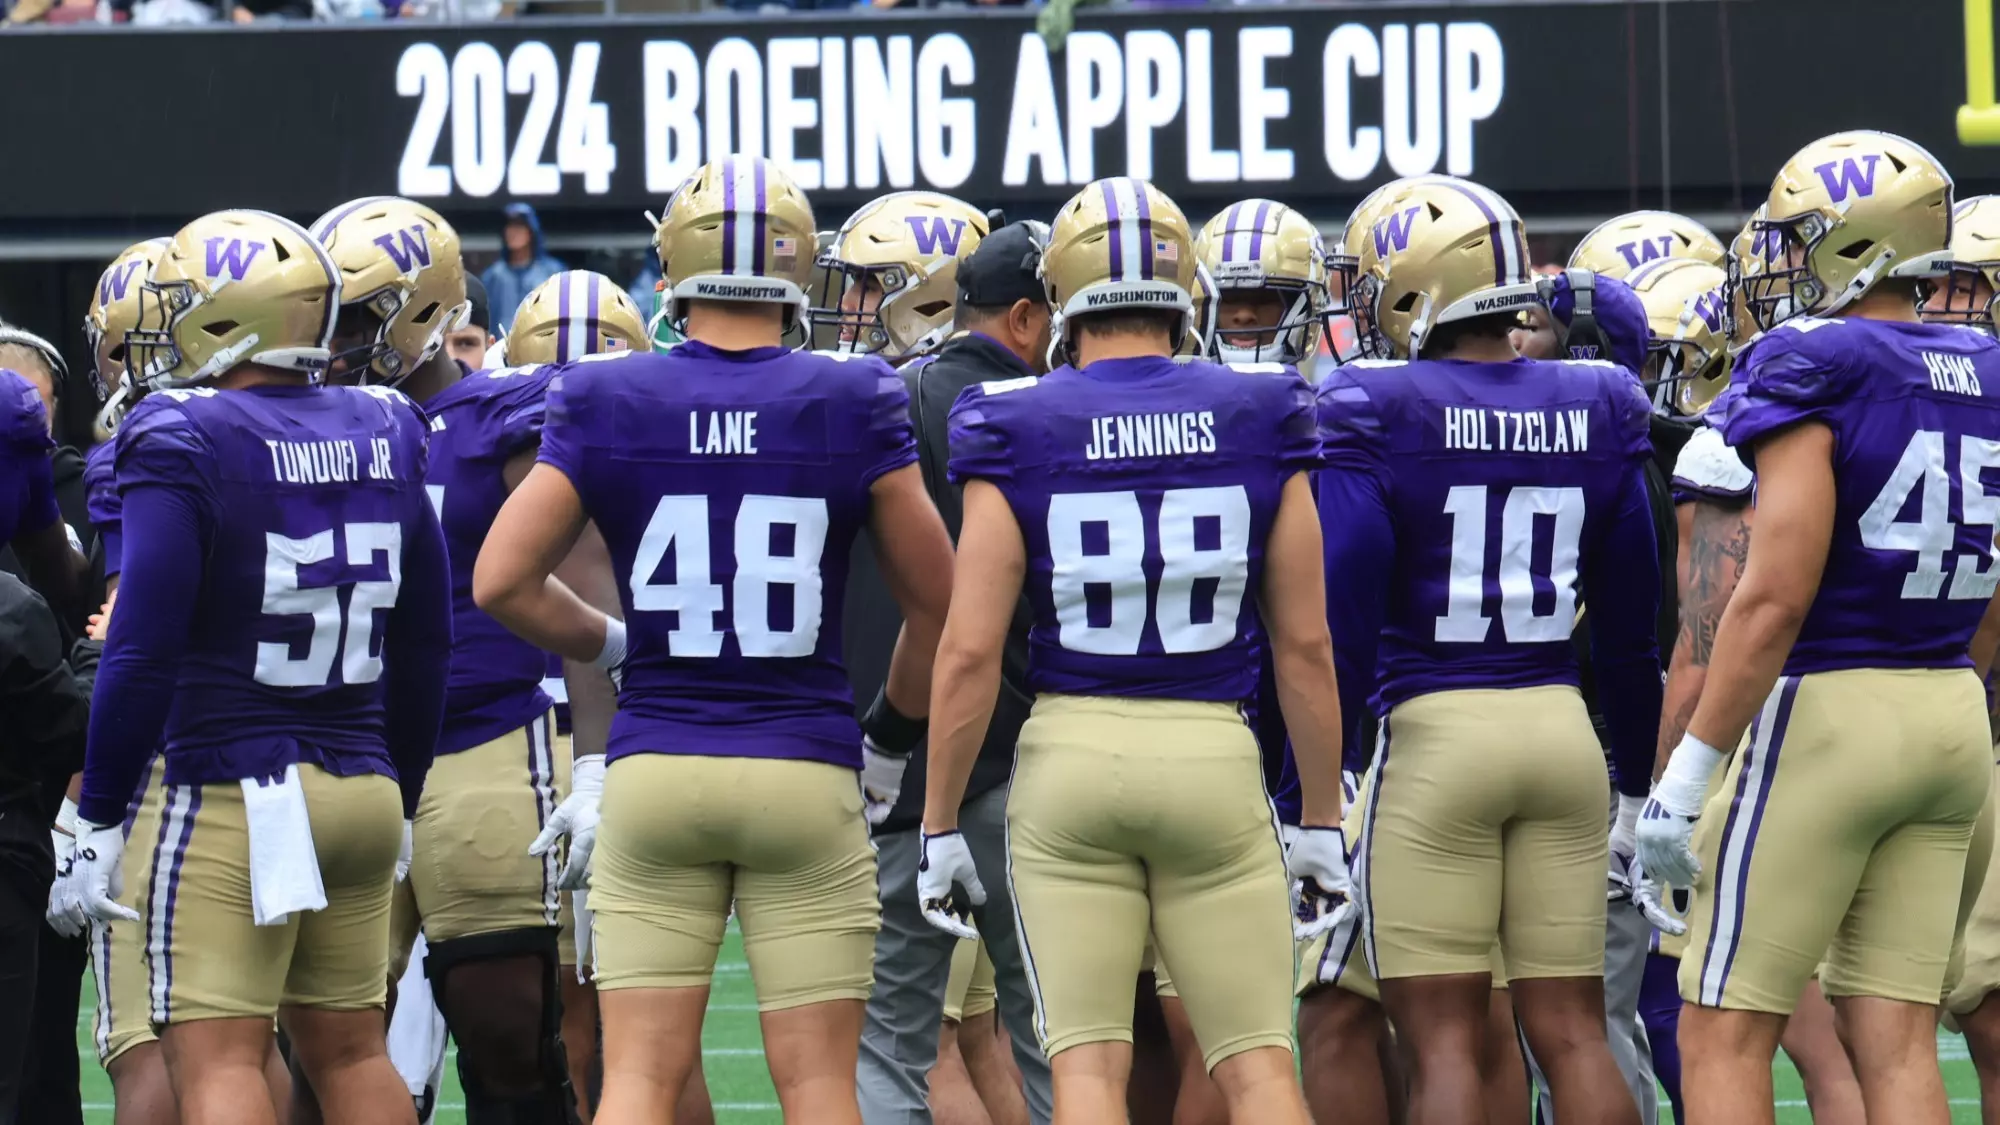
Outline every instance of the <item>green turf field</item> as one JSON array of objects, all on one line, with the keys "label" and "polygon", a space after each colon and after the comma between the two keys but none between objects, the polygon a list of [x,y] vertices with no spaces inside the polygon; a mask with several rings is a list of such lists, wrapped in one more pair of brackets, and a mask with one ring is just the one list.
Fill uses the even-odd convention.
[{"label": "green turf field", "polygon": [[[764,1066],[752,989],[740,942],[732,927],[720,961],[704,1032],[705,1070],[720,1125],[780,1125],[775,1092]],[[78,1025],[78,1045],[84,1065],[83,1090],[87,1123],[107,1125],[112,1121],[110,1081],[96,1065],[90,1025],[95,1000],[88,975]],[[1978,1123],[1977,1083],[1960,1037],[1940,1034],[1939,1051],[1953,1103],[1953,1122]],[[1781,1056],[1776,1068],[1779,1125],[1804,1125],[1811,1121],[1795,1071]],[[461,1125],[464,1120],[455,1073],[448,1064],[442,1104],[434,1120],[439,1125]]]}]

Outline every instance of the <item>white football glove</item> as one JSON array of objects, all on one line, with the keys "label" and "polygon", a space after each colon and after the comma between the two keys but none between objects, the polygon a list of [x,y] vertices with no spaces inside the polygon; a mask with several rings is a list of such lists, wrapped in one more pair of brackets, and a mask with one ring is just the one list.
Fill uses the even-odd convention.
[{"label": "white football glove", "polygon": [[1665,885],[1692,888],[1700,872],[1700,865],[1691,848],[1692,827],[1699,816],[1710,776],[1725,756],[1691,734],[1685,734],[1669,760],[1669,764],[1647,800],[1636,827],[1637,852],[1644,869]]},{"label": "white football glove", "polygon": [[878,826],[886,820],[898,800],[909,759],[908,755],[896,756],[881,750],[872,738],[863,735],[864,764],[860,776],[864,800],[864,814],[870,827]]},{"label": "white football glove", "polygon": [[79,819],[71,879],[72,891],[89,917],[108,923],[120,920],[138,922],[140,914],[114,901],[123,891],[122,870],[122,854],[125,842],[122,824],[98,825]]},{"label": "white football glove", "polygon": [[413,861],[413,822],[406,818],[402,824],[401,837],[395,871],[395,882],[401,884],[407,880]]},{"label": "white football glove", "polygon": [[1645,802],[1644,797],[1632,797],[1620,794],[1618,798],[1618,810],[1609,834],[1608,902],[1629,897],[1634,885],[1631,870],[1635,864],[1636,850],[1635,825]]},{"label": "white football glove", "polygon": [[561,837],[567,836],[569,840],[567,859],[558,877],[558,888],[574,891],[587,885],[589,866],[600,819],[600,808],[606,767],[603,754],[593,754],[575,758],[571,769],[571,791],[530,846],[529,853],[537,858],[545,855]]},{"label": "white football glove", "polygon": [[1332,929],[1351,914],[1356,907],[1349,870],[1349,859],[1343,828],[1336,826],[1302,827],[1285,854],[1287,869],[1298,896],[1295,908],[1295,937],[1300,941],[1308,941]]},{"label": "white football glove", "polygon": [[[978,932],[971,922],[970,905],[983,905],[987,897],[962,832],[954,830],[937,834],[923,833],[917,880],[921,910],[926,920],[937,929],[963,939],[978,939]],[[963,898],[956,890],[956,886],[964,886]]]},{"label": "white football glove", "polygon": [[55,877],[48,894],[45,912],[46,923],[63,936],[73,938],[81,935],[87,928],[87,921],[82,912],[79,900],[74,914],[66,907],[70,900],[64,895],[73,870],[76,841],[74,834],[77,810],[74,802],[65,797],[51,834],[55,860]]},{"label": "white football glove", "polygon": [[1633,903],[1639,908],[1649,924],[1662,933],[1675,936],[1685,934],[1688,927],[1686,921],[1676,916],[1665,907],[1661,900],[1663,886],[1645,872],[1643,863],[1635,857],[1628,870],[1632,888],[1631,895]]}]

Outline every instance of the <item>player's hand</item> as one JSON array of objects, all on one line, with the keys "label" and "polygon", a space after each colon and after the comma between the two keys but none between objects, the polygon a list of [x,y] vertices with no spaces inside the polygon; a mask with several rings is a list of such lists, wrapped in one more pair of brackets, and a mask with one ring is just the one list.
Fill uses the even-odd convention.
[{"label": "player's hand", "polygon": [[863,735],[863,753],[864,763],[860,776],[864,800],[864,814],[870,827],[878,826],[886,820],[898,800],[909,759],[907,754],[900,756],[888,753],[879,747],[873,738]]},{"label": "player's hand", "polygon": [[75,809],[74,803],[65,798],[62,807],[62,813],[50,830],[55,858],[55,879],[49,890],[45,910],[45,921],[62,936],[73,938],[81,935],[87,928],[87,919],[82,913],[80,899],[74,914],[67,909],[68,897],[65,893],[73,870],[76,841],[74,833]]},{"label": "player's hand", "polygon": [[1295,909],[1295,935],[1298,941],[1307,941],[1329,931],[1350,915],[1356,907],[1349,870],[1349,858],[1343,830],[1338,826],[1307,826],[1302,828],[1284,855],[1291,882],[1298,888]]},{"label": "player's hand", "polygon": [[1635,884],[1632,875],[1637,850],[1635,829],[1646,799],[1619,794],[1618,809],[1610,831],[1609,840],[1608,902],[1629,897]]},{"label": "player's hand", "polygon": [[121,869],[124,837],[122,824],[99,825],[79,820],[71,878],[72,885],[84,912],[90,917],[107,923],[120,920],[138,922],[141,915],[115,901],[123,890]]},{"label": "player's hand", "polygon": [[114,589],[106,602],[102,604],[99,612],[89,615],[87,619],[86,636],[91,640],[103,641],[107,634],[115,603],[117,591]]},{"label": "player's hand", "polygon": [[600,808],[605,772],[604,755],[592,754],[574,759],[571,772],[571,791],[530,846],[529,853],[537,857],[544,856],[564,835],[569,838],[568,856],[558,878],[558,888],[574,891],[587,885],[590,861],[600,819]]},{"label": "player's hand", "polygon": [[[986,895],[964,836],[957,829],[937,834],[923,833],[917,881],[921,910],[926,920],[939,930],[963,939],[976,939],[979,935],[971,920],[970,905],[984,905]],[[964,887],[962,896],[956,888]]]},{"label": "player's hand", "polygon": [[1650,924],[1661,933],[1677,936],[1687,933],[1687,922],[1670,912],[1662,902],[1663,886],[1645,872],[1643,863],[1635,857],[1628,869],[1633,901]]},{"label": "player's hand", "polygon": [[402,822],[401,837],[395,871],[395,881],[399,884],[407,880],[413,861],[413,822],[407,819]]},{"label": "player's hand", "polygon": [[1637,857],[1643,868],[1669,886],[1692,887],[1700,872],[1700,865],[1691,848],[1691,838],[1698,811],[1677,809],[1661,801],[1658,792],[1646,802],[1636,829]]}]

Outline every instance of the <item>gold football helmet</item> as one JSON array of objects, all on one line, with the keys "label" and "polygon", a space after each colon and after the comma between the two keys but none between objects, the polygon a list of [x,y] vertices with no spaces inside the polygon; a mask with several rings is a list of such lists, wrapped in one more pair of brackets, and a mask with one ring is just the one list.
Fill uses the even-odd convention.
[{"label": "gold football helmet", "polygon": [[654,245],[662,268],[669,326],[685,336],[686,302],[695,299],[779,304],[787,309],[786,332],[806,313],[805,287],[812,269],[816,230],[809,202],[782,166],[754,156],[729,156],[696,169],[675,191],[655,232]]},{"label": "gold football helmet", "polygon": [[625,291],[603,274],[582,270],[558,272],[531,291],[518,308],[503,344],[507,364],[517,366],[566,363],[584,355],[633,349],[646,350],[648,337],[644,319]]},{"label": "gold football helmet", "polygon": [[209,214],[185,226],[169,241],[140,292],[137,326],[126,334],[128,375],[150,390],[186,387],[210,381],[247,362],[307,375],[314,383],[324,378],[330,358],[329,347],[342,292],[342,275],[324,248],[305,229],[277,215],[259,211],[231,210]]},{"label": "gold football helmet", "polygon": [[1886,279],[1919,279],[1941,275],[1949,267],[1954,185],[1948,173],[1927,151],[1907,139],[1877,131],[1862,130],[1835,134],[1807,145],[1780,169],[1766,202],[1766,217],[1756,226],[1769,237],[1770,264],[1757,275],[1745,278],[1747,308],[1763,331],[1801,315],[1828,316],[1838,312]]},{"label": "gold football helmet", "polygon": [[956,271],[989,231],[985,214],[963,201],[934,192],[910,191],[886,195],[865,205],[843,224],[829,249],[817,257],[818,300],[810,311],[815,332],[831,333],[833,350],[878,355],[897,362],[933,351],[951,331],[957,292]]},{"label": "gold football helmet", "polygon": [[1726,273],[1724,313],[1724,333],[1729,353],[1732,358],[1739,353],[1762,332],[1748,310],[1746,281],[1763,272],[1771,262],[1771,235],[1762,225],[1768,211],[1761,203],[1730,245],[1724,269]]},{"label": "gold football helmet", "polygon": [[1350,301],[1360,353],[1371,358],[1418,358],[1429,335],[1441,324],[1495,314],[1509,316],[1541,299],[1530,268],[1523,226],[1516,211],[1499,195],[1473,182],[1447,177],[1414,184],[1381,203],[1364,243]]},{"label": "gold football helmet", "polygon": [[1427,174],[1392,180],[1371,191],[1352,211],[1343,230],[1341,242],[1328,256],[1330,299],[1330,313],[1351,312],[1348,296],[1358,269],[1362,250],[1369,238],[1381,210],[1393,199],[1412,187],[1426,182],[1449,180],[1449,176]]},{"label": "gold football helmet", "polygon": [[140,292],[170,240],[156,237],[136,244],[122,251],[100,276],[86,312],[84,330],[90,353],[90,379],[102,406],[95,424],[100,439],[114,432],[126,411],[136,402],[140,392],[127,377],[126,334],[138,326]]},{"label": "gold football helmet", "polygon": [[[1315,355],[1330,301],[1326,249],[1316,226],[1292,208],[1269,200],[1251,199],[1234,204],[1212,218],[1200,231],[1195,244],[1200,261],[1218,291],[1218,306],[1209,313],[1214,322],[1202,324],[1209,353],[1223,362],[1276,362],[1298,365]],[[1269,294],[1277,320],[1273,324],[1234,330],[1225,322],[1220,307],[1234,295]]]},{"label": "gold football helmet", "polygon": [[1949,266],[1944,277],[1932,285],[1920,312],[1926,321],[1975,327],[1990,334],[2000,329],[1994,317],[1996,302],[2000,302],[2000,195],[1982,195],[1959,201],[1954,209]]},{"label": "gold football helmet", "polygon": [[1062,206],[1054,220],[1039,268],[1055,319],[1052,329],[1054,359],[1073,356],[1075,318],[1130,309],[1154,309],[1180,313],[1172,342],[1176,352],[1198,328],[1193,302],[1199,266],[1191,228],[1178,206],[1149,182],[1129,177],[1115,177],[1092,182]]},{"label": "gold football helmet", "polygon": [[1688,416],[1700,414],[1727,385],[1728,373],[1725,319],[1727,272],[1722,268],[1688,258],[1665,258],[1652,261],[1629,273],[1625,280],[1646,310],[1648,329],[1647,355],[1641,379],[1657,408]]},{"label": "gold football helmet", "polygon": [[470,312],[459,238],[454,229],[430,207],[407,199],[379,195],[351,201],[318,218],[312,228],[342,272],[347,307],[342,310],[342,338],[365,337],[336,357],[361,379],[394,386],[439,352],[446,335],[464,325]]},{"label": "gold football helmet", "polygon": [[1726,256],[1726,248],[1708,228],[1680,214],[1657,210],[1640,210],[1615,217],[1597,226],[1582,238],[1567,263],[1570,268],[1582,268],[1620,280],[1638,267],[1657,260],[1687,258],[1721,268]]},{"label": "gold football helmet", "polygon": [[1180,359],[1188,360],[1205,357],[1209,354],[1209,342],[1213,337],[1216,323],[1218,290],[1215,283],[1205,266],[1198,264],[1195,277],[1195,286],[1191,297],[1194,328],[1187,333],[1175,354]]}]

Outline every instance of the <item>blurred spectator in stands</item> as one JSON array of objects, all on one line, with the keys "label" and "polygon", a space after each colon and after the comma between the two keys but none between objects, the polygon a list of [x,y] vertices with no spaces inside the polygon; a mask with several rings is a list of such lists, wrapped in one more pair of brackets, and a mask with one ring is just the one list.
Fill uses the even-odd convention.
[{"label": "blurred spectator in stands", "polygon": [[533,289],[551,276],[567,268],[561,261],[543,252],[543,234],[537,212],[526,202],[514,202],[503,210],[503,252],[501,257],[480,276],[488,293],[491,328],[498,334],[504,334],[518,306]]},{"label": "blurred spectator in stands", "polygon": [[467,276],[467,296],[471,306],[467,324],[460,329],[447,334],[444,345],[448,355],[475,370],[482,368],[487,350],[495,339],[490,333],[491,320],[487,293],[483,283],[477,276]]},{"label": "blurred spectator in stands", "polygon": [[724,0],[724,5],[731,10],[749,12],[767,11],[844,9],[855,6],[855,0]]}]

